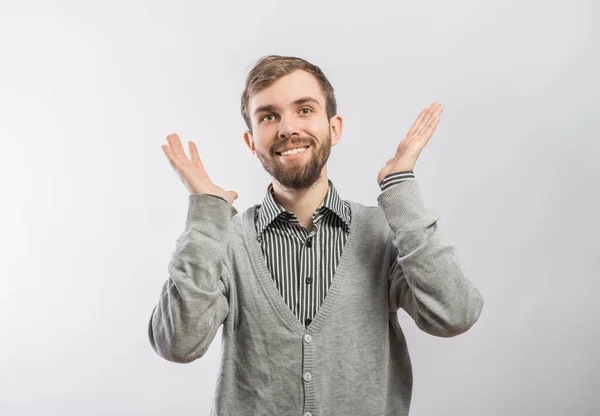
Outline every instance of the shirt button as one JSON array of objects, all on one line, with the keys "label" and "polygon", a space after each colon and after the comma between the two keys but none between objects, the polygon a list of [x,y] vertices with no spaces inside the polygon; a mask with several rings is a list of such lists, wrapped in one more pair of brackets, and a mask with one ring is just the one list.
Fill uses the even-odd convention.
[{"label": "shirt button", "polygon": [[312,375],[308,372],[305,372],[303,376],[304,380],[306,381],[310,381],[312,379]]},{"label": "shirt button", "polygon": [[311,318],[306,318],[305,321],[305,325],[309,325],[312,321]]},{"label": "shirt button", "polygon": [[311,284],[313,279],[312,277],[307,277],[306,279],[306,283],[309,284]]},{"label": "shirt button", "polygon": [[312,239],[308,238],[310,239],[307,239],[305,244],[306,246],[306,247],[310,248],[312,245]]},{"label": "shirt button", "polygon": [[306,334],[304,337],[305,341],[308,343],[310,343],[312,340],[312,336],[310,334]]},{"label": "shirt button", "polygon": [[312,416],[312,413],[310,412],[306,412],[302,415],[305,416]]}]

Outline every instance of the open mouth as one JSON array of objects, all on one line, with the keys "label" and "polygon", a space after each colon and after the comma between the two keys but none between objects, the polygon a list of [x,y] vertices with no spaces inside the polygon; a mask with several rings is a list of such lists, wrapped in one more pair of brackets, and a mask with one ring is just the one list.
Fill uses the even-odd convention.
[{"label": "open mouth", "polygon": [[301,147],[297,148],[284,152],[277,152],[275,153],[279,156],[286,157],[291,157],[299,155],[305,152],[311,146],[304,146],[306,147]]}]

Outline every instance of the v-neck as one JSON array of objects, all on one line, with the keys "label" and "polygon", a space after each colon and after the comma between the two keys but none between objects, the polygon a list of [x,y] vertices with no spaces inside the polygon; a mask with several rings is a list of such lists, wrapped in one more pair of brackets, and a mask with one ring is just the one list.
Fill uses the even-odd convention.
[{"label": "v-neck", "polygon": [[322,304],[310,324],[307,328],[300,322],[288,306],[278,290],[272,275],[269,271],[258,240],[254,220],[255,212],[259,205],[253,207],[246,210],[242,218],[243,222],[243,237],[250,251],[254,270],[258,274],[260,283],[270,297],[270,301],[280,315],[289,325],[291,329],[300,334],[307,332],[316,333],[327,318],[328,313],[333,307],[345,276],[348,265],[351,259],[355,258],[354,253],[356,245],[358,231],[362,225],[362,213],[359,206],[351,201],[347,201],[351,209],[351,219],[349,229],[349,233],[329,289]]}]

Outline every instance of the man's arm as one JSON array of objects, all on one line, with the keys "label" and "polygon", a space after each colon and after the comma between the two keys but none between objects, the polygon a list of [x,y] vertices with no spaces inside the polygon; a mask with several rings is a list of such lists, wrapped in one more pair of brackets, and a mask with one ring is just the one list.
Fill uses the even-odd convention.
[{"label": "man's arm", "polygon": [[150,343],[156,353],[167,360],[180,363],[189,363],[203,356],[214,338],[219,327],[227,317],[229,312],[227,289],[223,280],[223,258],[225,254],[229,226],[232,218],[238,211],[223,198],[207,194],[190,194],[185,231],[177,238],[176,249],[168,266],[169,276],[163,285],[158,303],[153,309],[148,326],[148,332]]},{"label": "man's arm", "polygon": [[[455,247],[443,239],[437,223],[440,217],[437,211],[425,208],[418,182],[414,179],[399,181],[383,190],[378,199],[378,204],[383,210],[390,226],[391,252],[391,263],[389,271],[389,303],[390,311],[396,311],[401,307],[411,316],[419,328],[432,335],[443,337],[453,337],[466,331],[479,319],[484,303],[480,291],[463,275]],[[380,184],[388,183],[393,174],[387,176]]]}]

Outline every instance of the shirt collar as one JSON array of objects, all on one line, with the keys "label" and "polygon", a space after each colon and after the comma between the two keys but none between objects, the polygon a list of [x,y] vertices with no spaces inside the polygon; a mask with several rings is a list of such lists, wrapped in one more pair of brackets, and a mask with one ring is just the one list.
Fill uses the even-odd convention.
[{"label": "shirt collar", "polygon": [[[273,186],[271,182],[267,188],[267,191],[262,203],[257,211],[257,232],[260,236],[264,230],[276,219],[281,216],[282,219],[289,220],[295,218],[295,214],[287,211],[273,198]],[[328,179],[329,187],[328,191],[324,199],[313,215],[314,218],[321,216],[323,211],[328,210],[337,215],[346,225],[347,230],[350,224],[350,216],[349,209],[339,195],[330,179]]]}]

